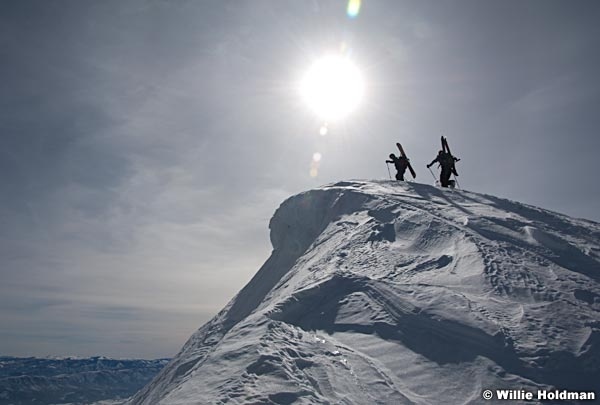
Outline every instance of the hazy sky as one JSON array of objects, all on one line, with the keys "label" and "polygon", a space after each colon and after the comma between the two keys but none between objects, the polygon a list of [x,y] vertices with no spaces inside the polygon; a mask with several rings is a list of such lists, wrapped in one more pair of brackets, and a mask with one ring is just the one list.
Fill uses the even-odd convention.
[{"label": "hazy sky", "polygon": [[[600,146],[600,3],[595,0],[400,1],[364,0],[358,17],[348,18],[345,1],[157,1],[0,1],[0,355],[99,355],[148,358],[174,355],[190,334],[210,318],[253,276],[270,252],[268,221],[278,205],[291,194],[343,178],[387,179],[385,160],[401,140],[422,183],[434,181],[424,165],[437,155],[440,134],[447,136],[454,153],[463,159],[458,165],[461,187],[541,206],[575,216],[600,221],[600,188],[596,179]],[[331,124],[327,136],[319,136],[320,121],[301,100],[295,85],[317,56],[340,51],[343,43],[366,80],[366,93],[360,108],[343,122]],[[315,151],[323,156],[316,179],[308,174]]]}]

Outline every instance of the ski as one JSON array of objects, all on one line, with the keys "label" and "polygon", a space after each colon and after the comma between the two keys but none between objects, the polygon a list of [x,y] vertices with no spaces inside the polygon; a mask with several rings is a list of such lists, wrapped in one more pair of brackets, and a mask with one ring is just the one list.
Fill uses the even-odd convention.
[{"label": "ski", "polygon": [[452,171],[455,176],[459,176],[456,170],[454,162],[461,160],[459,159],[455,159],[450,150],[447,140],[444,136],[441,136],[441,138],[442,148],[444,152],[448,153],[453,160],[452,167]]},{"label": "ski", "polygon": [[452,156],[448,145],[447,140],[444,136],[441,136],[441,140],[442,148],[443,152],[450,154]]},{"label": "ski", "polygon": [[408,163],[408,166],[407,166],[414,180],[416,177],[416,173],[412,167],[410,163],[410,161],[406,155],[401,144],[398,142],[396,144],[400,152],[401,156],[402,156],[407,159]]}]

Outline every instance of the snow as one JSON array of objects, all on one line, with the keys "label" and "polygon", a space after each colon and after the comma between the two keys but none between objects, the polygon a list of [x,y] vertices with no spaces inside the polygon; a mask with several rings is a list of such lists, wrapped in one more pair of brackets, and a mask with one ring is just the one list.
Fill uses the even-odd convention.
[{"label": "snow", "polygon": [[[31,358],[0,357],[0,405],[43,404],[90,403],[95,400],[106,399],[128,398],[151,380],[167,363],[168,359],[147,360],[125,359],[112,359],[104,357],[83,358],[70,356],[65,358]],[[118,403],[102,401],[97,404]]]},{"label": "snow", "polygon": [[282,404],[472,403],[480,402],[483,389],[549,389],[594,390],[600,380],[600,224],[519,203],[466,191],[443,189],[421,184],[380,181],[346,181],[304,192],[283,202],[270,221],[272,254],[255,276],[216,317],[195,332],[179,353],[150,384],[132,398],[131,404],[277,403]]}]

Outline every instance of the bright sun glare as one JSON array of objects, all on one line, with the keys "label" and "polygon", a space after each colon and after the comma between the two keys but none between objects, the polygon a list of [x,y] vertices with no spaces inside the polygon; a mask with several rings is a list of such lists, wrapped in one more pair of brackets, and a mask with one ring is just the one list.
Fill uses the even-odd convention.
[{"label": "bright sun glare", "polygon": [[364,83],[359,70],[348,58],[337,56],[326,56],[314,62],[302,80],[300,86],[302,96],[310,108],[323,119],[327,121],[334,121],[344,118],[357,108],[364,93]]}]

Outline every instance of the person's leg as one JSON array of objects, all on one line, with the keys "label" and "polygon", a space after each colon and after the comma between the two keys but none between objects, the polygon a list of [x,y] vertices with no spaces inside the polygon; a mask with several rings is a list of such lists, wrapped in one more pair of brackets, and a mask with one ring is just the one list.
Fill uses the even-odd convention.
[{"label": "person's leg", "polygon": [[451,171],[446,169],[442,169],[440,177],[440,180],[442,187],[448,187],[449,184],[449,180],[451,175]]}]

